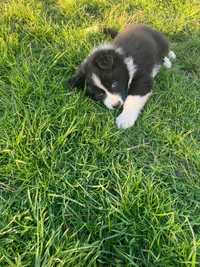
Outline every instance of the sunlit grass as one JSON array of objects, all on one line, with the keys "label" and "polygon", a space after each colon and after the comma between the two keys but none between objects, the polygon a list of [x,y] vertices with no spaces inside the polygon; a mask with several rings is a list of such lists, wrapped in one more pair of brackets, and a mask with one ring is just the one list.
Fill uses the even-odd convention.
[{"label": "sunlit grass", "polygon": [[[199,99],[200,86],[200,37],[199,28],[200,14],[198,1],[184,1],[172,0],[168,1],[144,0],[127,1],[51,0],[1,1],[0,32],[0,209],[1,213],[0,228],[0,266],[148,266],[176,266],[200,266],[200,179],[199,120],[200,116]],[[112,112],[85,97],[82,92],[72,92],[67,85],[67,80],[92,48],[108,39],[97,30],[104,26],[113,26],[120,29],[127,23],[146,23],[168,34],[173,49],[177,55],[177,60],[171,70],[162,70],[156,79],[153,95],[136,125],[131,129],[124,131],[116,129],[115,121],[118,111]]]}]

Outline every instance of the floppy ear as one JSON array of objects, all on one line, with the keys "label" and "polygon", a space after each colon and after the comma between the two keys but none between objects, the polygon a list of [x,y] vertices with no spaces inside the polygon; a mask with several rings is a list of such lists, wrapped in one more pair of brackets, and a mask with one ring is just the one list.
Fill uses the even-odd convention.
[{"label": "floppy ear", "polygon": [[94,60],[96,65],[98,65],[96,66],[102,70],[111,70],[113,66],[114,61],[113,54],[108,51],[101,51],[95,58]]},{"label": "floppy ear", "polygon": [[78,68],[76,72],[68,82],[69,86],[73,89],[76,87],[84,87],[85,83],[85,73],[84,66],[82,63]]}]

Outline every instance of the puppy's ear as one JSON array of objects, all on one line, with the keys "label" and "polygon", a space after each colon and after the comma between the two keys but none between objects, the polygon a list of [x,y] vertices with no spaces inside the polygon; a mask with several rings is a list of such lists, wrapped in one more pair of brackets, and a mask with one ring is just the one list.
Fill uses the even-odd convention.
[{"label": "puppy's ear", "polygon": [[96,66],[102,70],[111,70],[113,66],[114,62],[114,58],[113,53],[112,53],[109,51],[102,51],[95,57],[94,61],[96,65]]},{"label": "puppy's ear", "polygon": [[70,86],[73,90],[76,87],[84,87],[85,83],[85,69],[83,64],[81,64],[78,68],[76,72],[72,78],[68,80],[69,87]]}]

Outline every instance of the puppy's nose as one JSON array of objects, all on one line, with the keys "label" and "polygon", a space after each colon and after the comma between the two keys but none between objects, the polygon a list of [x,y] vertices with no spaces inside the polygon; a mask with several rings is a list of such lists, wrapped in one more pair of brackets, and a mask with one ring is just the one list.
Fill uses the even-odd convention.
[{"label": "puppy's nose", "polygon": [[119,108],[121,106],[121,102],[119,101],[113,105],[113,108]]}]

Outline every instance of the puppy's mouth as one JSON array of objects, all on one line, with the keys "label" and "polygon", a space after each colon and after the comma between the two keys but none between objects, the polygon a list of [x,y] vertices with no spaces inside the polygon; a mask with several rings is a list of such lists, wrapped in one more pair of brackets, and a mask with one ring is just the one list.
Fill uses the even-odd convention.
[{"label": "puppy's mouth", "polygon": [[120,96],[119,95],[115,95],[111,98],[112,97],[106,97],[103,102],[105,106],[109,109],[116,109],[122,107],[124,102]]},{"label": "puppy's mouth", "polygon": [[117,103],[113,105],[114,110],[116,108],[120,108],[123,104],[123,102],[122,101],[118,101]]}]

